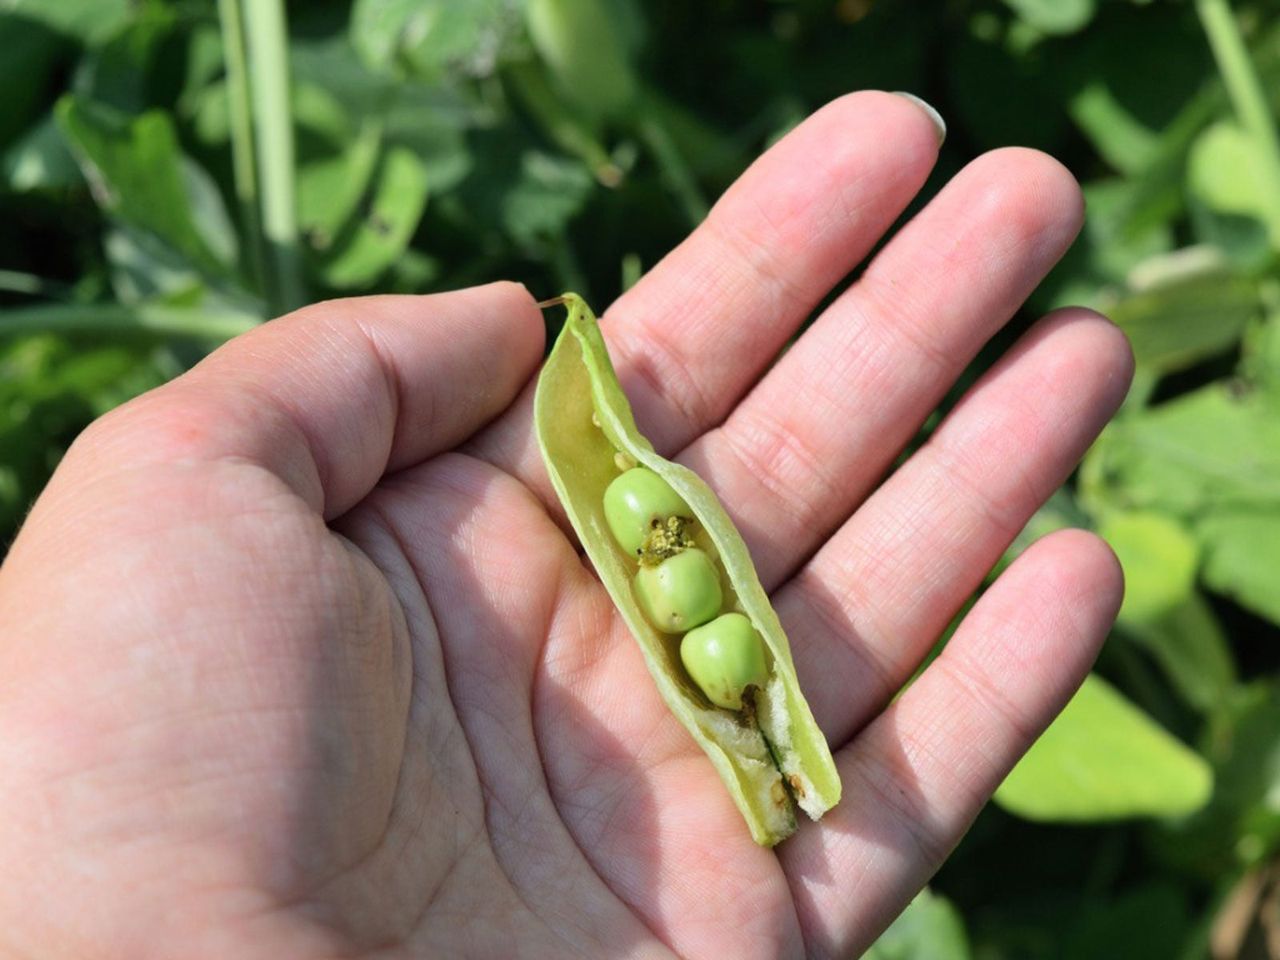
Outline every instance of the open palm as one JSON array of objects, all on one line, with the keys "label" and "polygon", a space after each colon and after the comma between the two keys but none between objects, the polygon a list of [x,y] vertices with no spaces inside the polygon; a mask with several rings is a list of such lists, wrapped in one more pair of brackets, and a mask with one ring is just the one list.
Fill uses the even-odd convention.
[{"label": "open palm", "polygon": [[307,308],[229,344],[187,375],[97,422],[72,448],[0,570],[0,953],[22,957],[848,957],[867,945],[925,883],[1003,776],[1082,680],[1120,602],[1120,574],[1104,544],[1086,533],[1062,532],[1036,543],[983,595],[943,653],[902,696],[892,699],[1025,521],[1066,475],[1122,399],[1131,368],[1123,336],[1087,310],[1062,311],[1038,323],[958,404],[925,445],[883,478],[965,366],[1065,250],[1081,224],[1080,192],[1057,163],[1031,151],[1002,150],[975,160],[877,254],[861,278],[773,363],[813,307],[871,250],[923,183],[936,156],[937,134],[925,114],[902,97],[865,92],[840,99],[811,118],[747,171],[695,233],[609,310],[602,326],[641,427],[661,452],[693,467],[716,489],[744,536],[791,639],[801,683],[837,757],[845,787],[842,804],[773,851],[756,847],[710,765],[659,699],[639,652],[566,528],[538,457],[529,416],[544,327],[530,295],[511,283],[430,297],[336,301]]}]

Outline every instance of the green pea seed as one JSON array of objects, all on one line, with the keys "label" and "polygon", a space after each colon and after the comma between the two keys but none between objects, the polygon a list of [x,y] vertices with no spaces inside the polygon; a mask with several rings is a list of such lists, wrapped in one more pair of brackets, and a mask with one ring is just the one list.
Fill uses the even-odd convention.
[{"label": "green pea seed", "polygon": [[671,516],[692,517],[692,513],[686,503],[665,480],[647,468],[636,467],[621,474],[611,482],[604,495],[603,504],[606,521],[616,541],[633,557],[639,552],[651,530]]},{"label": "green pea seed", "polygon": [[722,592],[718,574],[710,558],[701,549],[691,548],[668,558],[655,566],[642,566],[635,578],[635,590],[638,601],[648,620],[663,633],[680,633],[711,620],[719,611],[722,601]]},{"label": "green pea seed", "polygon": [[721,615],[708,623],[689,631],[681,641],[680,656],[688,674],[714,704],[729,710],[742,710],[745,690],[751,686],[763,688],[769,680],[763,642],[747,617],[740,613],[732,612]]}]

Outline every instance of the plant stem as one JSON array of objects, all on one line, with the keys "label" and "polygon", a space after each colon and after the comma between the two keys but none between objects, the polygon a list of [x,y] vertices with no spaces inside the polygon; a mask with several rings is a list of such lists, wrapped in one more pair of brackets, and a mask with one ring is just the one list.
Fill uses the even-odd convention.
[{"label": "plant stem", "polygon": [[1265,91],[1255,69],[1228,0],[1196,0],[1196,8],[1237,116],[1260,152],[1264,166],[1265,181],[1262,185],[1273,245],[1280,243],[1280,140]]},{"label": "plant stem", "polygon": [[238,0],[219,0],[219,11],[229,99],[230,133],[235,191],[240,208],[243,231],[246,239],[247,265],[254,288],[260,293],[265,292],[266,267],[264,246],[258,209],[258,191],[254,152],[254,141],[249,82],[243,31]]},{"label": "plant stem", "polygon": [[293,309],[306,301],[301,271],[294,190],[294,146],[289,97],[289,73],[286,22],[282,0],[239,0],[243,14],[251,89],[263,234],[272,271],[269,295],[273,308],[279,312]]},{"label": "plant stem", "polygon": [[49,332],[86,335],[142,332],[163,337],[187,337],[221,342],[252,329],[260,322],[257,316],[226,310],[211,310],[150,304],[134,306],[111,303],[82,305],[46,304],[0,310],[0,337]]}]

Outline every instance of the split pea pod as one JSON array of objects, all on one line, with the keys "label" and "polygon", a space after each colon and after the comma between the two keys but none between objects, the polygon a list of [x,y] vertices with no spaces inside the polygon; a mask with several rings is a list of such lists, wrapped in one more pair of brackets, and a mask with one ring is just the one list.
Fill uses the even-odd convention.
[{"label": "split pea pod", "polygon": [[[577,294],[562,296],[569,314],[539,378],[534,417],[539,444],[552,483],[599,577],[639,645],[662,698],[713,763],[758,844],[773,845],[795,831],[795,805],[815,820],[839,801],[842,787],[829,748],[800,690],[787,639],[757,575],[744,542],[708,485],[689,469],[660,457],[638,429],[592,312]],[[676,495],[671,506],[644,520],[658,530],[683,503],[691,516],[670,525],[675,545],[663,539],[663,552],[650,556],[652,541],[638,548],[613,495],[606,514],[606,492],[618,477],[638,466],[656,475]],[[667,608],[652,599],[661,586],[650,585],[668,554],[685,567],[703,567],[702,553],[720,582],[713,610],[704,590],[690,601],[696,615],[684,625],[679,602],[668,620]],[[682,661],[682,634],[690,639]],[[661,489],[655,502],[665,502]]]}]

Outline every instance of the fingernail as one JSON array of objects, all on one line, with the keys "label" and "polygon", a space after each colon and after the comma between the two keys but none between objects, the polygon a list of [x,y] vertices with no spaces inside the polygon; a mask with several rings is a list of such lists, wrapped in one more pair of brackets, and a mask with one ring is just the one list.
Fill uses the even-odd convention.
[{"label": "fingernail", "polygon": [[946,124],[942,117],[936,109],[920,97],[905,91],[894,91],[895,94],[910,101],[923,110],[932,122],[936,130],[939,147],[944,142],[946,135]]}]

